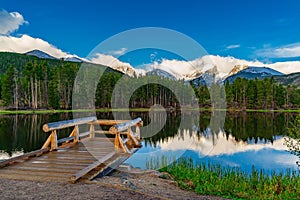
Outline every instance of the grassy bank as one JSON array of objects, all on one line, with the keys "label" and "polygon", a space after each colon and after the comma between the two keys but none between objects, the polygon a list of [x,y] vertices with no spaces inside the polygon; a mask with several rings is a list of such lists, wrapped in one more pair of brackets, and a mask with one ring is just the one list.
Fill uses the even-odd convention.
[{"label": "grassy bank", "polygon": [[[112,109],[106,108],[99,108],[101,109],[89,110],[83,110],[85,109],[79,110],[53,110],[49,109],[29,110],[0,110],[0,114],[4,115],[5,114],[49,114],[58,113],[79,112],[126,112],[129,110],[125,108]],[[245,110],[235,109],[215,109],[215,111],[222,111],[231,113],[238,112],[259,112],[264,113],[275,112],[296,113],[300,113],[300,109],[290,110],[257,110],[249,109]],[[211,112],[214,111],[210,108],[201,108],[197,109],[193,108],[182,108],[179,110],[184,111],[197,111],[197,110],[201,112]],[[151,108],[130,108],[129,111],[132,112],[149,112]],[[156,111],[165,111],[162,109],[156,109]]]},{"label": "grassy bank", "polygon": [[216,164],[199,164],[195,166],[191,160],[181,159],[166,167],[163,167],[160,171],[169,173],[173,176],[175,180],[182,189],[192,190],[199,194],[220,196],[228,198],[241,199],[245,198],[250,199],[300,199],[300,177],[299,172],[292,172],[288,171],[284,174],[277,174],[267,175],[260,171],[253,169],[250,175],[243,172],[236,168],[222,167]]}]

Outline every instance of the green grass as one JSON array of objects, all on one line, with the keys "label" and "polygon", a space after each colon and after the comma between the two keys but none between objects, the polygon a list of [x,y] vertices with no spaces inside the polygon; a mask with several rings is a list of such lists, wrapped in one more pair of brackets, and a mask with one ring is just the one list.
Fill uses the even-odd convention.
[{"label": "green grass", "polygon": [[253,168],[251,175],[247,174],[236,168],[223,167],[217,164],[200,164],[194,165],[192,160],[185,159],[181,159],[172,164],[160,169],[161,172],[166,172],[173,176],[180,188],[194,191],[199,194],[206,195],[215,195],[227,198],[240,199],[300,199],[300,177],[299,172],[286,170],[288,171],[286,173],[267,175],[262,172],[264,171],[258,171]]},{"label": "green grass", "polygon": [[[13,114],[47,114],[60,113],[79,112],[94,112],[92,111],[99,112],[127,112],[129,110],[127,109],[124,108],[116,109],[100,108],[102,109],[88,110],[89,109],[83,110],[85,109],[77,110],[46,110],[48,109],[42,110],[0,110],[0,114],[3,115],[8,114],[6,115]],[[147,108],[131,108],[133,109],[129,109],[130,112],[147,112],[150,110]]]}]

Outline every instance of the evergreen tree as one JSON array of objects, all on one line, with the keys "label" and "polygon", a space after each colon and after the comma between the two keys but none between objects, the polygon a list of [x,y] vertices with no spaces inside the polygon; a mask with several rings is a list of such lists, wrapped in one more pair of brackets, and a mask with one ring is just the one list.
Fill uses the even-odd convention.
[{"label": "evergreen tree", "polygon": [[2,87],[1,94],[4,106],[11,106],[15,103],[14,101],[18,98],[17,95],[16,91],[14,91],[17,86],[16,82],[17,76],[17,72],[14,66],[11,65],[7,70],[6,74],[5,75],[2,80]]}]

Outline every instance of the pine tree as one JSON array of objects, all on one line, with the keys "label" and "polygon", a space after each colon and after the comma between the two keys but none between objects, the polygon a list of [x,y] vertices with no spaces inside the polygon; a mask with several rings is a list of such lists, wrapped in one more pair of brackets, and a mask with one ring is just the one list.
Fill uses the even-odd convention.
[{"label": "pine tree", "polygon": [[2,84],[1,97],[2,95],[3,105],[6,106],[11,106],[16,103],[16,107],[17,106],[16,99],[18,99],[17,95],[17,91],[15,89],[17,86],[16,81],[17,83],[17,72],[14,66],[11,65],[8,69],[4,77],[3,76]]}]

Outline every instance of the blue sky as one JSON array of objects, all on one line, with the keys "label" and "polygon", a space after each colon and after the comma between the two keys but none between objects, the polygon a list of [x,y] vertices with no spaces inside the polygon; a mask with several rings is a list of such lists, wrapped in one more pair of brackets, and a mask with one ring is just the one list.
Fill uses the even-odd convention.
[{"label": "blue sky", "polygon": [[[257,59],[262,60],[274,57],[287,57],[300,56],[300,17],[300,2],[296,0],[281,1],[277,0],[270,1],[246,0],[210,0],[160,1],[156,0],[148,1],[140,1],[136,0],[126,1],[81,1],[64,1],[10,0],[4,1],[0,0],[0,8],[9,12],[19,12],[27,22],[9,35],[18,36],[24,34],[47,41],[64,51],[84,57],[100,42],[115,34],[127,30],[140,27],[162,27],[176,30],[190,36],[202,45],[209,54],[225,56],[229,55],[238,58],[253,60]],[[292,52],[289,56],[288,52]]]}]

